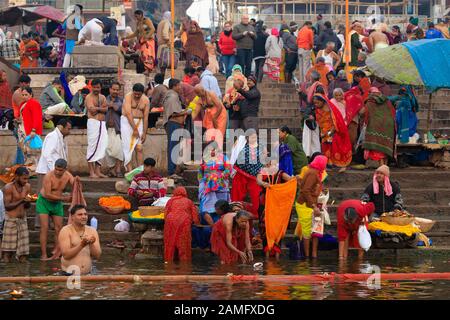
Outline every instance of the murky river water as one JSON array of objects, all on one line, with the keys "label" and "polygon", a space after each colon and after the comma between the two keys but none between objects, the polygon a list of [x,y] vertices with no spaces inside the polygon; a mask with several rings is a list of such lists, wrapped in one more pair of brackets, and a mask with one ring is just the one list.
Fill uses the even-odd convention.
[{"label": "murky river water", "polygon": [[[81,289],[68,290],[65,283],[19,284],[0,284],[0,299],[11,299],[9,292],[13,289],[22,289],[24,294],[23,299],[197,299],[244,299],[248,300],[261,299],[417,299],[450,299],[450,281],[396,281],[382,282],[379,290],[369,289],[366,283],[336,283],[302,284],[279,282],[214,282],[159,282],[138,284],[128,283],[81,283]],[[379,266],[382,273],[409,272],[413,273],[442,272],[450,272],[450,257],[425,258],[421,257],[394,257],[372,258],[359,261],[354,257],[346,263],[340,263],[334,258],[320,258],[316,261],[293,261],[285,260],[264,262],[263,270],[256,271],[250,266],[239,265],[235,266],[221,266],[215,258],[208,255],[194,255],[194,263],[190,265],[166,265],[160,261],[137,261],[128,255],[104,255],[101,260],[95,263],[95,274],[146,274],[150,275],[189,274],[248,274],[280,274],[284,275],[295,274],[307,275],[329,273],[364,273],[369,266]],[[49,275],[57,275],[59,268],[59,261],[43,263],[33,258],[28,264],[8,264],[0,263],[0,276]],[[256,261],[264,261],[259,256]]]}]

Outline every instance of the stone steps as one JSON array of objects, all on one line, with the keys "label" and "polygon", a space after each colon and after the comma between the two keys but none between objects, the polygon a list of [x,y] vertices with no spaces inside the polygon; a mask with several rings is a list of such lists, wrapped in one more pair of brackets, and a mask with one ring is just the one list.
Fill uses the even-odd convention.
[{"label": "stone steps", "polygon": [[298,107],[294,107],[288,106],[284,107],[280,105],[276,105],[272,108],[268,108],[260,109],[258,115],[260,117],[278,117],[293,118],[297,118],[301,120],[302,116]]},{"label": "stone steps", "polygon": [[[105,231],[99,230],[98,232],[101,244],[105,244],[114,240],[120,240],[128,242],[139,242],[141,234],[138,232],[127,232]],[[30,244],[39,244],[39,230],[30,230],[29,233]],[[49,232],[48,237],[48,243],[50,244],[54,243],[54,232]]]},{"label": "stone steps", "polygon": [[301,117],[295,118],[288,118],[281,116],[277,117],[259,117],[259,125],[260,129],[266,129],[279,128],[283,126],[287,126],[290,128],[300,128],[301,124]]},{"label": "stone steps", "polygon": [[[448,205],[450,197],[450,189],[444,190],[435,189],[431,190],[402,189],[402,194],[406,207],[409,207],[413,205],[422,205],[426,204],[430,205],[430,211],[434,205]],[[348,199],[359,199],[364,190],[360,188],[330,188],[330,201],[334,200],[339,203],[341,201]],[[198,196],[198,186],[185,186],[186,189],[190,198],[195,200]]]},{"label": "stone steps", "polygon": [[[420,188],[450,188],[450,171],[446,170],[441,170],[425,167],[411,167],[406,169],[391,169],[391,179],[399,183],[401,188],[417,188],[418,181],[420,181]],[[359,187],[363,190],[372,180],[373,174],[373,170],[348,170],[344,172],[346,173],[328,172],[329,176],[326,182],[326,187],[344,187],[346,186]],[[194,185],[198,184],[197,179],[197,170],[185,170],[183,175],[187,185]]]}]

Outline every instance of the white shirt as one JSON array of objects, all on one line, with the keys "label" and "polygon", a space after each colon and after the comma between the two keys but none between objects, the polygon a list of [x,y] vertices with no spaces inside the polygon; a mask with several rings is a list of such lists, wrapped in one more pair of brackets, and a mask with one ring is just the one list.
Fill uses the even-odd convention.
[{"label": "white shirt", "polygon": [[48,134],[44,139],[41,154],[36,170],[37,174],[46,174],[54,169],[54,165],[57,160],[60,159],[68,160],[68,152],[66,143],[62,134],[58,128],[55,128],[55,130]]}]

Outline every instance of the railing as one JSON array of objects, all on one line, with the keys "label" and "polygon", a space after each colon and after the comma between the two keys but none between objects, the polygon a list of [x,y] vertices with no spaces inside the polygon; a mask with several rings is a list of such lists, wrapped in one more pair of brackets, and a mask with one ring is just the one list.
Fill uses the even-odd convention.
[{"label": "railing", "polygon": [[[106,1],[100,0],[70,0],[70,5],[79,4],[83,6],[85,11],[100,11],[104,8],[104,9],[109,11],[109,7],[119,6],[123,4],[123,1],[117,0],[104,0]],[[48,5],[54,7],[58,9],[63,10],[65,1],[63,0],[58,1],[56,0],[27,0],[27,4],[31,4]]]},{"label": "railing", "polygon": [[[287,14],[258,14],[250,15],[250,17],[259,20],[263,20],[268,27],[278,27],[280,24],[285,23],[289,24],[290,21],[295,21],[301,26],[306,21],[312,21],[314,24],[317,20],[316,15],[312,14],[301,14],[289,13]],[[388,16],[384,16],[384,21],[388,26],[399,25],[401,29],[405,29],[408,22],[409,16],[403,15],[392,15]],[[322,14],[323,18],[323,21],[330,21],[334,27],[340,24],[345,25],[345,15],[339,14]],[[363,22],[365,24],[373,17],[369,15],[358,14],[349,14],[350,21],[358,20]],[[419,16],[419,24],[421,27],[425,27],[428,20],[428,16]],[[242,15],[242,13],[236,13],[233,17],[233,23],[239,23]]]}]

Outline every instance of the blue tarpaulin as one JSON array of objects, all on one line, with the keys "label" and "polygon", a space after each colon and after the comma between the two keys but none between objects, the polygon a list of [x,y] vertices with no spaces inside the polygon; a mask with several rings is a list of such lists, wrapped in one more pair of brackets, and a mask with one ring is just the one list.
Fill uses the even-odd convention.
[{"label": "blue tarpaulin", "polygon": [[435,90],[442,88],[450,88],[450,40],[444,39],[432,39],[434,40],[422,39],[424,40],[419,40],[402,43],[408,50],[418,70],[423,82],[428,89]]}]

